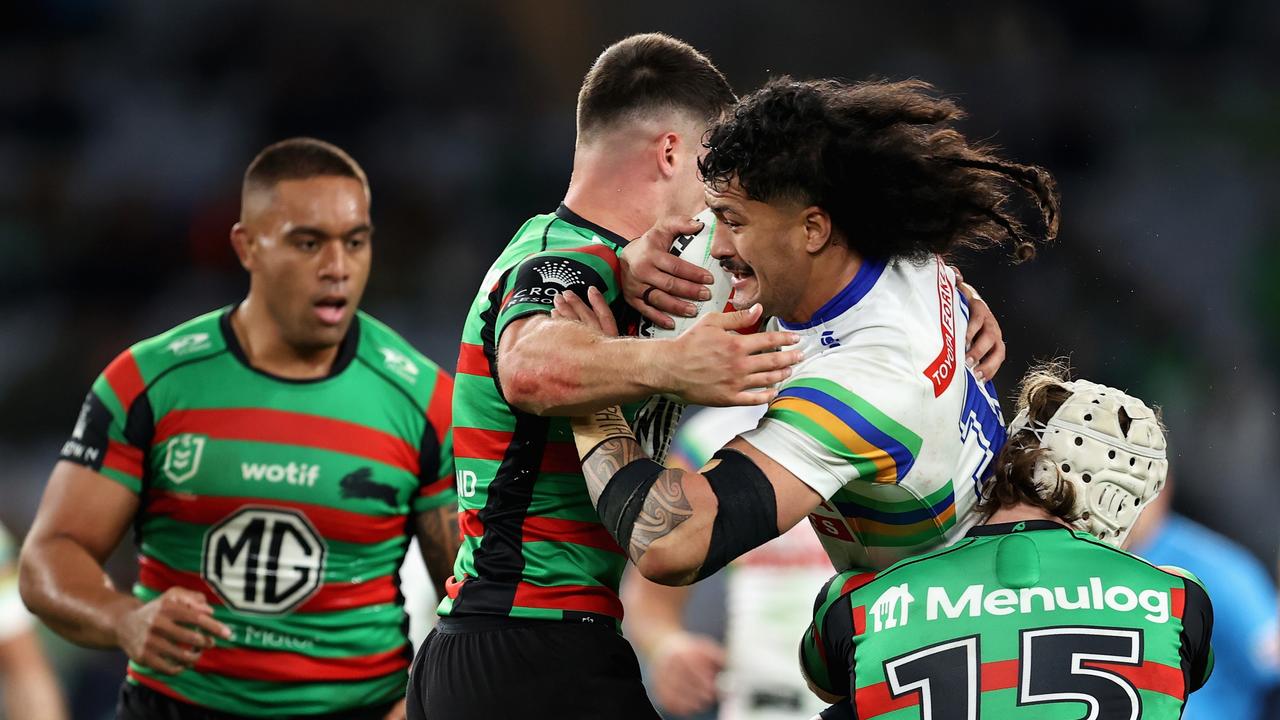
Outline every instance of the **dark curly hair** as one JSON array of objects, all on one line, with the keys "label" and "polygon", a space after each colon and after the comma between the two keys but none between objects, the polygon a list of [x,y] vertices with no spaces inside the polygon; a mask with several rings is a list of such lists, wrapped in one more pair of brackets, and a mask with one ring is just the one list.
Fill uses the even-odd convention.
[{"label": "dark curly hair", "polygon": [[[785,198],[818,205],[828,212],[840,237],[862,256],[887,259],[943,254],[962,247],[984,247],[1011,242],[1015,263],[1034,257],[1036,242],[1052,242],[1058,231],[1059,197],[1054,180],[1045,169],[1003,161],[984,145],[971,143],[951,125],[965,115],[955,102],[935,96],[933,86],[920,80],[847,83],[835,80],[798,81],[782,76],[742,99],[733,112],[712,125],[703,144],[710,150],[698,165],[704,180],[718,190],[736,179],[748,198],[765,202]],[[1016,185],[1036,201],[1043,223],[1041,238],[1033,238],[1007,207],[1010,192]]]}]

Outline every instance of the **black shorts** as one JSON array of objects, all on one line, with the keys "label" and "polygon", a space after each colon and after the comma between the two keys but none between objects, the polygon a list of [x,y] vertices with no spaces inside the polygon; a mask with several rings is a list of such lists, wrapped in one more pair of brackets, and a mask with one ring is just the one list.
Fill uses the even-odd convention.
[{"label": "black shorts", "polygon": [[442,618],[419,650],[410,671],[407,708],[409,720],[487,720],[510,717],[532,720],[546,718],[565,720],[609,718],[613,720],[655,720],[659,718],[643,687],[638,662],[630,644],[607,624],[531,620],[494,617]]},{"label": "black shorts", "polygon": [[[117,720],[254,720],[247,716],[232,714],[182,702],[144,686],[126,682],[123,686],[117,710]],[[384,720],[385,716],[399,700],[328,714],[293,716],[301,720]],[[288,716],[274,715],[272,720],[280,720]]]}]

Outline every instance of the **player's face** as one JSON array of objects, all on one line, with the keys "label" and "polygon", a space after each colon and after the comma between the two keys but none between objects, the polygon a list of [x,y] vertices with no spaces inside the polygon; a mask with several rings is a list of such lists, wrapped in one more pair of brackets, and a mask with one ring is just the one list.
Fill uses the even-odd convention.
[{"label": "player's face", "polygon": [[796,203],[778,202],[771,204],[749,199],[735,181],[718,190],[706,185],[705,202],[717,217],[718,222],[712,244],[712,254],[733,277],[733,303],[739,310],[760,302],[766,316],[778,316],[786,319],[799,304],[808,276],[810,261],[806,246],[808,238],[803,222],[803,207]]},{"label": "player's face", "polygon": [[372,228],[369,211],[369,198],[364,185],[354,178],[323,176],[277,183],[259,212],[243,222],[252,237],[246,264],[253,276],[254,292],[259,292],[286,343],[304,352],[338,345],[351,325],[370,272]]}]

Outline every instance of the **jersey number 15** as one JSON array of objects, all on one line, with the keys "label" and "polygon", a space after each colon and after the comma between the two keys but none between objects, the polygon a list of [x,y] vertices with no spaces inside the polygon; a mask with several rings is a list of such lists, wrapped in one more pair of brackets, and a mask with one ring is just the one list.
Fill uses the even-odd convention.
[{"label": "jersey number 15", "polygon": [[[1137,666],[1142,664],[1142,630],[1080,626],[1061,626],[1021,631],[1016,690],[1017,706],[1081,701],[1087,705],[1086,720],[1138,720],[1141,712],[1141,699],[1134,685],[1120,674],[1084,663],[1089,662]],[[923,720],[978,720],[981,716],[980,694],[984,690],[1004,689],[998,681],[984,687],[978,634],[916,650],[883,663],[889,692],[895,699],[917,692]]]}]

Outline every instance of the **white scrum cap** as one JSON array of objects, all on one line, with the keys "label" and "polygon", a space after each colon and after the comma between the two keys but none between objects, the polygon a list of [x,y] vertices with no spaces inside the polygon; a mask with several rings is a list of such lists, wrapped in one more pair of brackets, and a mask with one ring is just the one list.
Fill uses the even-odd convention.
[{"label": "white scrum cap", "polygon": [[1075,489],[1077,526],[1114,545],[1122,545],[1144,506],[1154,499],[1164,487],[1168,467],[1164,434],[1155,412],[1139,399],[1113,388],[1082,380],[1061,383],[1072,393],[1045,425],[1030,421],[1027,408],[1022,410],[1008,428],[1010,437],[1024,429],[1035,433],[1047,454],[1036,467],[1035,482],[1048,493],[1062,482],[1070,482]]}]

